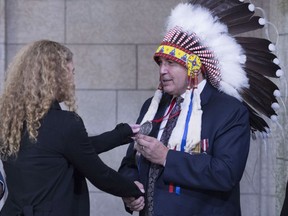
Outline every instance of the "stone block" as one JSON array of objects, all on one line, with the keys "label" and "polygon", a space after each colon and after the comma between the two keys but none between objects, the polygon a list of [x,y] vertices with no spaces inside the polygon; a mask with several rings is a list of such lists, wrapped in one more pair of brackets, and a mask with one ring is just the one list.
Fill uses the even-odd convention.
[{"label": "stone block", "polygon": [[[0,0],[0,44],[4,43],[5,41],[5,0]],[[1,49],[0,55],[2,55],[1,52],[3,53]]]},{"label": "stone block", "polygon": [[14,57],[17,53],[24,45],[25,44],[21,45],[7,44],[6,55],[5,54],[7,66],[8,67]]},{"label": "stone block", "polygon": [[[155,52],[158,46],[158,44],[156,45],[139,45],[138,48],[138,78],[137,83],[138,81],[138,89],[157,89],[159,84],[159,67],[153,58]],[[159,41],[160,45],[161,41]]]},{"label": "stone block", "polygon": [[260,214],[260,210],[259,195],[255,194],[241,194],[241,206],[242,216],[259,216]]},{"label": "stone block", "polygon": [[74,54],[75,71],[75,75],[76,87],[80,89],[135,89],[136,85],[136,50],[134,45],[69,45]]},{"label": "stone block", "polygon": [[5,72],[5,53],[4,55],[5,51],[5,45],[0,43],[0,92],[2,92],[3,88]]},{"label": "stone block", "polygon": [[140,112],[140,110],[143,104],[148,98],[153,96],[155,91],[153,90],[146,90],[148,91],[143,90],[141,91],[119,91],[117,95],[117,102],[118,100],[117,109],[117,122],[120,122],[135,123],[137,119]]},{"label": "stone block", "polygon": [[254,141],[251,140],[250,149],[246,166],[240,183],[240,187],[241,193],[248,193],[252,194],[261,192],[260,191],[260,162],[261,164],[260,157],[260,145]]},{"label": "stone block", "polygon": [[276,207],[275,209],[276,204],[276,200],[275,196],[270,196],[262,195],[260,199],[260,210],[258,215],[265,216],[278,216],[278,214],[276,214]]},{"label": "stone block", "polygon": [[7,43],[25,43],[41,39],[48,39],[55,40],[59,42],[64,42],[65,16],[65,1],[53,0],[46,1],[24,0],[26,1],[18,0],[11,1],[6,1],[6,20],[7,26],[6,30],[7,38]]},{"label": "stone block", "polygon": [[121,0],[105,0],[100,1],[89,0],[85,1],[67,1],[67,42],[72,43],[77,43],[80,41],[83,43],[91,43],[114,44],[123,43],[127,44],[142,43],[158,43],[162,38],[162,34],[167,16],[170,14],[170,9],[179,3],[179,1],[173,0],[165,1],[165,6],[160,6],[158,1],[149,0],[145,1]]},{"label": "stone block", "polygon": [[104,132],[108,130],[112,130],[116,124],[115,120],[116,118],[116,106],[115,102],[116,100],[116,93],[113,91],[93,91],[77,90],[76,92],[78,108],[78,113],[82,118],[84,122],[86,128],[89,135],[96,135]]},{"label": "stone block", "polygon": [[274,24],[281,35],[286,34],[288,33],[288,12],[287,14],[288,8],[288,1],[286,0],[274,0],[272,1],[267,1],[267,4],[269,4],[269,17],[270,21]]},{"label": "stone block", "polygon": [[[126,212],[124,208],[124,205],[121,198],[105,193],[99,192],[92,192],[94,193],[90,193],[90,215],[105,216],[132,216]],[[139,213],[135,213],[132,215],[137,216],[138,214]]]}]

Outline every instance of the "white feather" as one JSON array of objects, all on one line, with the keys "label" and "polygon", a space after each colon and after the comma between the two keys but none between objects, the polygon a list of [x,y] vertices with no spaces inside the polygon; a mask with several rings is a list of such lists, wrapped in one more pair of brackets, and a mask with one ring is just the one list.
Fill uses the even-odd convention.
[{"label": "white feather", "polygon": [[[194,5],[186,3],[181,3],[172,10],[171,14],[168,18],[167,27],[167,32],[176,26],[182,27],[182,29],[190,34],[194,32],[201,38],[209,37],[209,31],[212,35],[227,32],[227,26],[216,21],[207,9],[198,5]],[[206,24],[200,24],[204,22]]]},{"label": "white feather", "polygon": [[191,90],[186,90],[184,98],[184,100],[181,105],[181,111],[176,124],[175,127],[178,130],[173,130],[171,134],[170,138],[168,142],[168,147],[171,149],[175,149],[180,150],[180,146],[183,134],[185,127],[185,123],[187,115],[189,109],[189,105],[191,101]]},{"label": "white feather", "polygon": [[219,90],[225,92],[227,94],[232,96],[236,98],[240,101],[242,101],[242,98],[238,91],[228,83],[221,81],[220,80],[220,85]]},{"label": "white feather", "polygon": [[200,94],[198,88],[195,88],[193,92],[192,111],[189,123],[189,128],[188,126],[189,132],[187,135],[187,140],[185,148],[185,152],[191,152],[191,151],[201,140],[202,117],[202,114],[203,112],[201,108],[201,101]]},{"label": "white feather", "polygon": [[146,113],[143,118],[141,122],[142,125],[144,122],[153,120],[154,117],[158,109],[159,103],[161,99],[162,95],[162,91],[158,89],[155,92],[150,105],[147,112]]}]

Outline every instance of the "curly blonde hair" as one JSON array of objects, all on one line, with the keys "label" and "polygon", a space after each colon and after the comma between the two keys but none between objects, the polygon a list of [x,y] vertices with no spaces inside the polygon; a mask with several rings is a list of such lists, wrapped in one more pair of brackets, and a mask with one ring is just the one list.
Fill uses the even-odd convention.
[{"label": "curly blonde hair", "polygon": [[11,156],[17,156],[20,146],[23,127],[25,125],[31,141],[37,142],[38,130],[41,125],[40,121],[48,111],[54,101],[64,102],[70,111],[76,111],[75,98],[75,88],[73,76],[69,70],[67,64],[72,62],[73,54],[68,48],[56,42],[47,40],[42,40],[31,43],[25,46],[18,52],[9,66],[6,74],[5,87],[0,99],[0,150],[1,160]]}]

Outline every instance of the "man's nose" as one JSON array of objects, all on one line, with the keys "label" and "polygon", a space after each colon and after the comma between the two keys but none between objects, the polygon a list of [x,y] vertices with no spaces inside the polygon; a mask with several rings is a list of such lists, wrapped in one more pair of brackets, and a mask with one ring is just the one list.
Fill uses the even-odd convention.
[{"label": "man's nose", "polygon": [[167,64],[163,63],[162,63],[159,70],[160,72],[160,74],[165,74],[169,71],[168,70]]}]

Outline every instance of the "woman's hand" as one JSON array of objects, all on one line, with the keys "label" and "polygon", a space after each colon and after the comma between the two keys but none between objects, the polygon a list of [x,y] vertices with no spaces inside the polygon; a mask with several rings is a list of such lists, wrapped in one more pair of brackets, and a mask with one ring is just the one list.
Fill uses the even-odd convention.
[{"label": "woman's hand", "polygon": [[134,134],[138,133],[140,129],[140,125],[138,124],[129,124],[129,125],[131,128],[133,132],[133,134]]}]

